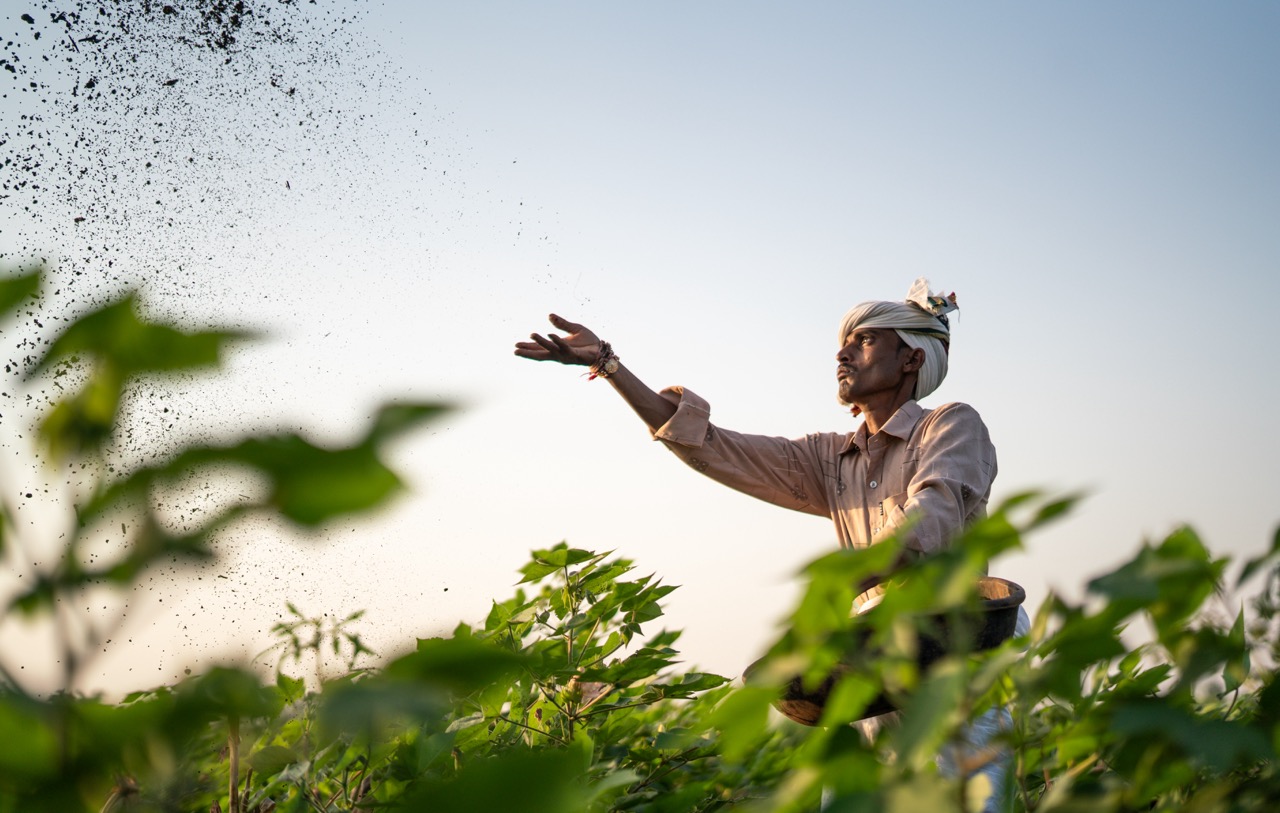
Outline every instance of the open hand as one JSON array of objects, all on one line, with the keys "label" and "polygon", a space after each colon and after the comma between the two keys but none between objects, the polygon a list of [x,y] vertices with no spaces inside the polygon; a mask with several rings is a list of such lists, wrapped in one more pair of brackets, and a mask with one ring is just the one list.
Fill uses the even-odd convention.
[{"label": "open hand", "polygon": [[523,341],[515,343],[515,355],[539,361],[554,361],[564,364],[590,366],[598,360],[601,342],[593,332],[581,325],[569,321],[555,314],[550,314],[549,319],[553,326],[567,334],[563,337],[552,333],[545,337],[535,333],[530,336],[531,341]]}]

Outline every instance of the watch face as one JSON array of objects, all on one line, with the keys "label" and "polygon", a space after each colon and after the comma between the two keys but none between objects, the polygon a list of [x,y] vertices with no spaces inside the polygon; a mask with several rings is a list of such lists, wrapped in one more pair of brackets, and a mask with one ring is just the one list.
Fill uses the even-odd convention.
[{"label": "watch face", "polygon": [[603,370],[608,374],[614,374],[619,368],[619,363],[617,359],[609,359],[604,365]]}]

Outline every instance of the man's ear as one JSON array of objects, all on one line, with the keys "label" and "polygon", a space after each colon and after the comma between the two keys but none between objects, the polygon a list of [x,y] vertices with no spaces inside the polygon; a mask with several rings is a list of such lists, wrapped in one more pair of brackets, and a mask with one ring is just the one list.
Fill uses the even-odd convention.
[{"label": "man's ear", "polygon": [[925,353],[923,349],[913,347],[904,365],[904,372],[910,372],[922,370],[925,360]]}]

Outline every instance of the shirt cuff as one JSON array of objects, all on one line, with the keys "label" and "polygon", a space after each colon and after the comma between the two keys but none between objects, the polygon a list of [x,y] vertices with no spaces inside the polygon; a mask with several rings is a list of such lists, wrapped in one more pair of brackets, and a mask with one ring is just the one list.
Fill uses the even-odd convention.
[{"label": "shirt cuff", "polygon": [[670,402],[676,404],[676,412],[665,424],[651,433],[654,439],[691,448],[700,448],[706,438],[709,427],[710,408],[707,402],[692,392],[682,387],[676,386],[663,389],[659,395]]}]

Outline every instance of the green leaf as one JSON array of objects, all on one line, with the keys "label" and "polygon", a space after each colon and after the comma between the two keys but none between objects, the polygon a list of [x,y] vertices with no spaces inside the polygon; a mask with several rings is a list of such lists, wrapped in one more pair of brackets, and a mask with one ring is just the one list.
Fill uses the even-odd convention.
[{"label": "green leaf", "polygon": [[1237,722],[1198,716],[1159,700],[1124,703],[1115,712],[1111,728],[1120,735],[1133,738],[1148,748],[1155,742],[1164,741],[1175,745],[1184,753],[1202,765],[1214,771],[1224,771],[1259,760],[1274,759],[1275,755],[1266,737],[1253,727]]},{"label": "green leaf", "polygon": [[650,679],[672,664],[678,653],[669,648],[642,647],[623,660],[611,664],[603,668],[595,668],[583,670],[583,678],[594,681],[624,686]]},{"label": "green leaf", "polygon": [[433,813],[475,813],[479,811],[503,811],[507,813],[565,813],[584,809],[588,793],[580,778],[580,768],[577,755],[569,751],[512,751],[493,758],[468,760],[452,780],[429,779],[418,784],[414,790],[392,806],[396,810],[429,810]]},{"label": "green leaf", "polygon": [[1238,652],[1236,656],[1228,658],[1223,671],[1224,693],[1235,691],[1241,687],[1251,674],[1251,661],[1250,652],[1245,633],[1245,617],[1243,609],[1240,610],[1227,638],[1227,644]]},{"label": "green leaf", "polygon": [[635,771],[629,769],[609,770],[602,778],[590,785],[588,798],[584,809],[596,810],[611,809],[606,807],[610,802],[623,794],[627,788],[641,779],[640,775]]},{"label": "green leaf", "polygon": [[390,441],[428,421],[440,417],[451,410],[450,406],[439,403],[417,402],[392,402],[381,406],[364,440],[364,445],[378,446]]},{"label": "green leaf", "polygon": [[1267,565],[1274,559],[1280,556],[1280,527],[1277,527],[1273,535],[1270,549],[1263,555],[1246,561],[1236,582],[1237,590],[1246,581],[1252,577],[1258,570]]},{"label": "green leaf", "polygon": [[695,672],[687,672],[669,684],[673,688],[688,692],[699,692],[718,687],[727,683],[729,679],[716,674]]},{"label": "green leaf", "polygon": [[1161,663],[1148,669],[1136,672],[1121,683],[1115,692],[1126,697],[1140,697],[1154,695],[1160,687],[1169,677],[1174,669],[1173,664]]},{"label": "green leaf", "polygon": [[1087,615],[1079,608],[1069,606],[1056,596],[1050,595],[1035,623],[1040,635],[1051,621],[1058,625],[1057,631],[1043,639],[1032,651],[1041,659],[1041,668],[1023,674],[1022,690],[1041,696],[1052,695],[1061,699],[1077,699],[1083,696],[1085,675],[1098,664],[1127,655],[1127,648],[1120,638],[1121,630],[1117,617],[1124,618],[1128,613],[1122,608],[1107,606],[1099,614]]},{"label": "green leaf", "polygon": [[129,296],[80,317],[57,337],[30,375],[34,376],[64,358],[87,356],[116,371],[121,379],[139,373],[183,370],[217,366],[222,350],[229,342],[246,338],[252,334],[236,331],[211,331],[187,332],[164,325],[145,321],[138,316],[136,296]]},{"label": "green leaf", "polygon": [[1035,516],[1029,524],[1028,528],[1034,528],[1065,516],[1084,496],[1080,494],[1074,494],[1049,502],[1037,509]]},{"label": "green leaf", "polygon": [[414,769],[419,774],[425,774],[439,760],[450,752],[456,739],[452,734],[444,733],[437,733],[429,736],[421,736],[414,742]]},{"label": "green leaf", "polygon": [[886,813],[921,813],[926,810],[932,813],[947,813],[957,809],[955,798],[955,783],[942,778],[936,774],[919,774],[887,787],[884,792],[884,806],[878,809]]},{"label": "green leaf", "polygon": [[263,717],[278,713],[282,706],[280,695],[273,687],[264,687],[255,676],[245,670],[217,667],[182,685],[177,700],[185,713],[194,714],[213,719],[234,717],[243,718]]},{"label": "green leaf", "polygon": [[1057,759],[1063,766],[1070,766],[1096,754],[1110,744],[1112,737],[1109,732],[1099,730],[1099,726],[1092,722],[1066,727],[1059,736],[1054,737],[1052,741],[1057,752]]},{"label": "green leaf", "polygon": [[[336,516],[375,508],[401,488],[400,479],[379,459],[378,431],[371,431],[365,441],[355,446],[330,449],[319,447],[296,434],[252,437],[230,446],[201,446],[187,448],[173,459],[156,466],[143,468],[115,483],[82,509],[82,521],[88,521],[116,504],[147,494],[153,482],[177,479],[203,467],[234,465],[247,466],[268,477],[269,502],[285,516],[303,526],[313,527]],[[422,405],[411,412],[415,419],[442,413],[444,407]]]},{"label": "green leaf", "polygon": [[302,698],[305,693],[305,681],[301,679],[295,679],[281,672],[277,672],[276,679],[276,685],[280,692],[283,699],[286,704],[294,702]]},{"label": "green leaf", "polygon": [[465,693],[483,688],[495,682],[509,678],[530,664],[530,657],[503,649],[489,642],[472,638],[432,638],[419,640],[417,651],[396,659],[386,666],[385,674],[390,678],[423,683],[461,693]]},{"label": "green leaf", "polygon": [[53,459],[61,460],[73,455],[96,450],[108,442],[114,429],[125,380],[112,370],[105,370],[92,375],[80,391],[56,403],[40,422],[38,433]]},{"label": "green leaf", "polygon": [[470,715],[452,720],[446,728],[446,733],[453,733],[485,722],[485,714],[481,713],[475,713]]},{"label": "green leaf", "polygon": [[40,271],[34,271],[26,274],[4,278],[0,278],[0,320],[7,316],[26,300],[35,297],[39,291],[42,275]]},{"label": "green leaf", "polygon": [[603,592],[621,577],[633,569],[633,565],[627,560],[616,560],[607,566],[593,572],[582,581],[582,588],[586,591],[598,594]]},{"label": "green leaf", "polygon": [[863,675],[849,673],[842,677],[833,688],[823,709],[822,724],[827,726],[842,725],[862,718],[864,712],[868,705],[881,694],[882,688],[876,682]]},{"label": "green leaf", "polygon": [[70,454],[96,450],[108,441],[114,428],[123,392],[128,381],[138,375],[218,366],[223,346],[248,335],[240,332],[218,331],[187,332],[164,325],[148,322],[138,317],[136,297],[130,295],[75,320],[53,341],[48,350],[27,375],[29,379],[59,364],[72,365],[83,359],[93,360],[84,386],[77,392],[59,401],[40,423],[40,435],[53,457],[60,458]]},{"label": "green leaf", "polygon": [[[882,813],[884,804],[879,792],[885,784],[881,778],[881,767],[879,761],[861,738],[861,734],[849,726],[841,726],[831,732],[833,736],[822,766],[821,789],[832,796],[829,804],[824,804],[822,810],[834,813]],[[800,786],[817,784],[805,774],[813,775],[811,770],[797,771]],[[794,806],[788,809],[811,811],[816,807],[810,803],[799,807]]]},{"label": "green leaf", "polygon": [[552,549],[534,551],[533,556],[534,561],[558,568],[571,566],[595,559],[601,559],[609,553],[599,554],[585,550],[568,548],[566,544],[562,543]]},{"label": "green leaf", "polygon": [[419,684],[401,680],[366,680],[358,683],[339,681],[327,685],[319,698],[317,717],[326,736],[361,735],[376,738],[438,717],[447,711],[450,705],[447,694],[439,687]]},{"label": "green leaf", "polygon": [[769,712],[778,693],[775,689],[748,685],[732,693],[721,702],[706,718],[706,725],[721,731],[722,757],[729,762],[740,762],[755,751],[766,734]]},{"label": "green leaf", "polygon": [[652,702],[663,699],[684,699],[692,697],[695,693],[716,688],[727,683],[728,679],[717,675],[691,672],[679,676],[671,682],[648,684],[642,696],[642,700],[646,702]]},{"label": "green leaf", "polygon": [[962,659],[949,657],[935,664],[916,692],[910,697],[902,713],[902,725],[893,732],[893,742],[900,759],[917,770],[932,762],[942,744],[961,719],[959,706],[965,692],[966,678]]},{"label": "green leaf", "polygon": [[247,761],[254,771],[264,777],[273,776],[292,764],[300,760],[292,749],[279,745],[268,745],[250,755]]},{"label": "green leaf", "polygon": [[12,598],[8,606],[9,611],[16,611],[27,619],[50,611],[53,607],[57,590],[57,583],[45,574],[37,574],[35,582],[28,590],[19,593]]},{"label": "green leaf", "polygon": [[58,731],[54,723],[54,717],[48,707],[35,701],[10,692],[0,692],[0,776],[8,777],[9,781],[48,779],[55,777],[60,769]]},{"label": "green leaf", "polygon": [[561,571],[561,567],[536,560],[533,560],[520,568],[520,572],[525,575],[518,583],[536,582],[551,574]]},{"label": "green leaf", "polygon": [[660,731],[654,739],[654,747],[660,750],[679,751],[692,747],[704,739],[695,731],[684,728],[676,728],[670,730]]},{"label": "green leaf", "polygon": [[269,439],[249,439],[220,456],[227,461],[250,465],[270,477],[270,502],[286,517],[304,526],[315,526],[336,516],[370,509],[382,503],[402,487],[399,477],[382,463],[375,448],[369,446],[329,449],[318,447],[297,435],[286,435]]},{"label": "green leaf", "polygon": [[568,590],[562,589],[556,589],[550,593],[548,598],[550,608],[558,620],[562,622],[571,616],[576,608],[577,600]]}]

